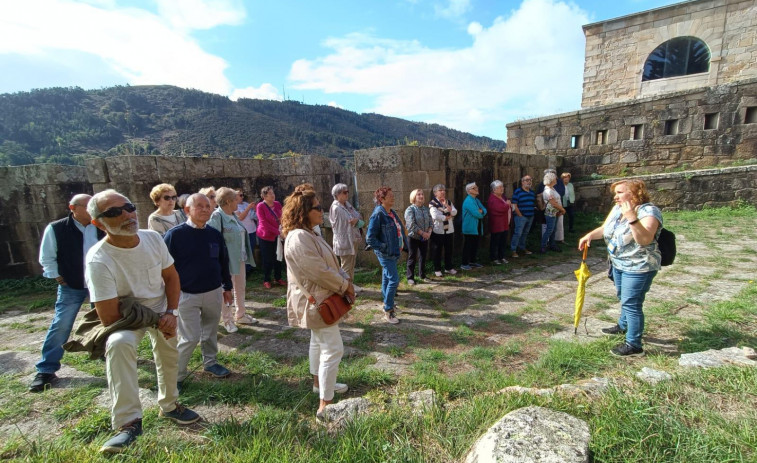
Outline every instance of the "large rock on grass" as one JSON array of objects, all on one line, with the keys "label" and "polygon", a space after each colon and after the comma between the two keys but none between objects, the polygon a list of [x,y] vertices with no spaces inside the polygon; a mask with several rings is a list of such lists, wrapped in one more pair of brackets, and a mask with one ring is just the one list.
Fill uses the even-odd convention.
[{"label": "large rock on grass", "polygon": [[489,429],[486,434],[479,439],[466,457],[465,463],[569,463],[588,462],[590,433],[587,423],[568,414],[536,406],[531,406],[516,410],[506,415]]},{"label": "large rock on grass", "polygon": [[679,360],[679,366],[706,368],[718,367],[730,365],[743,366],[757,366],[757,354],[753,348],[747,347],[737,348],[739,347],[732,347],[719,350],[712,350],[687,354],[682,354]]}]

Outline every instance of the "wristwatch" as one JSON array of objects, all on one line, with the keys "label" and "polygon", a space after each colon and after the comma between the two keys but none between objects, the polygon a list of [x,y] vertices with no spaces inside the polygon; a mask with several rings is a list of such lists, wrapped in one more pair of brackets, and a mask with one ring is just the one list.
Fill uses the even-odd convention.
[{"label": "wristwatch", "polygon": [[177,316],[177,309],[167,309],[165,312],[165,314],[171,314],[169,315]]}]

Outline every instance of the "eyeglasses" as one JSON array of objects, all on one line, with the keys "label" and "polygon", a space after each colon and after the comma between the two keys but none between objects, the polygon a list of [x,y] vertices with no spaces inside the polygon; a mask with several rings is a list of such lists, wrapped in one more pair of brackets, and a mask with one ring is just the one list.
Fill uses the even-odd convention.
[{"label": "eyeglasses", "polygon": [[125,210],[128,213],[134,212],[136,210],[136,206],[133,204],[128,202],[123,205],[118,207],[114,207],[110,208],[103,212],[102,212],[94,218],[98,219],[102,217],[113,218],[120,216]]},{"label": "eyeglasses", "polygon": [[178,197],[179,196],[173,195],[175,196],[164,195],[163,198],[166,201],[177,201]]},{"label": "eyeglasses", "polygon": [[311,210],[315,210],[321,212],[323,212],[323,207],[320,205],[315,206],[311,207]]}]

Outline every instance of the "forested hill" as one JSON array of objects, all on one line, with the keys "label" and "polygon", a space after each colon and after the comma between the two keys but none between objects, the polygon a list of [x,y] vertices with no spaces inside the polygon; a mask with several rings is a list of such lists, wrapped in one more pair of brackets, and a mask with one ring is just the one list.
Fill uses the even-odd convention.
[{"label": "forested hill", "polygon": [[18,165],[49,162],[69,164],[81,163],[85,156],[103,156],[125,154],[149,155],[245,157],[280,155],[288,152],[325,155],[350,165],[353,150],[378,146],[413,143],[450,148],[502,151],[506,142],[476,136],[435,124],[417,123],[376,114],[361,114],[327,106],[302,104],[294,101],[278,101],[243,99],[234,102],[223,96],[169,86],[120,86],[87,91],[79,88],[54,88],[0,95],[0,165]]}]

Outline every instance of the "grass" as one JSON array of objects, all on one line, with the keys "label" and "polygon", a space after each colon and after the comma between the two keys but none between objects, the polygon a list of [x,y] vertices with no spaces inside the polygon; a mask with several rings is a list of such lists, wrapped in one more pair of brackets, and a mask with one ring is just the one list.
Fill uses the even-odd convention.
[{"label": "grass", "polygon": [[[363,331],[347,345],[351,353],[342,359],[338,380],[351,386],[344,398],[364,397],[372,402],[372,413],[356,418],[340,432],[330,432],[314,423],[313,416],[319,400],[312,392],[307,356],[280,357],[265,353],[223,349],[218,360],[236,373],[230,380],[215,380],[202,373],[202,356],[197,349],[190,360],[191,376],[180,399],[190,407],[209,406],[225,417],[205,426],[182,430],[158,418],[156,406],[145,410],[145,435],[118,461],[232,462],[236,461],[307,462],[461,462],[476,439],[507,412],[532,404],[566,412],[588,422],[592,435],[590,446],[594,462],[757,462],[757,368],[727,367],[707,370],[678,368],[677,354],[734,346],[757,346],[757,288],[748,263],[726,258],[717,247],[739,237],[739,243],[757,241],[755,208],[741,207],[665,213],[666,226],[687,240],[705,244],[702,255],[689,255],[681,245],[676,263],[656,277],[664,291],[675,296],[648,298],[645,308],[650,335],[672,339],[673,354],[651,347],[647,358],[617,359],[608,353],[617,338],[603,338],[584,343],[550,340],[551,333],[564,329],[570,314],[559,312],[550,293],[538,302],[524,291],[542,286],[545,260],[521,258],[529,284],[502,293],[477,289],[474,297],[467,287],[484,273],[443,279],[454,290],[444,294],[410,290],[410,298],[433,308],[445,330],[405,323],[395,327],[371,323],[368,315],[350,327]],[[100,383],[27,395],[25,377],[0,374],[0,427],[23,417],[50,418],[60,430],[37,438],[33,433],[0,442],[0,458],[12,461],[54,462],[105,461],[96,451],[111,434],[108,411],[94,405],[94,398],[104,389]],[[600,396],[539,396],[497,393],[512,385],[546,388],[596,377],[607,377],[615,385]],[[29,303],[49,298],[54,288],[31,290],[46,280],[29,280],[17,285],[0,296],[0,306],[28,312]],[[442,304],[453,295],[465,296],[492,309],[491,316],[463,325],[455,316],[452,328]],[[155,368],[147,337],[138,347],[140,386],[155,389]],[[418,414],[402,400],[408,392],[433,388],[439,405]],[[63,363],[102,379],[105,364],[81,354],[65,354]],[[277,311],[284,300],[282,289],[266,292],[251,283],[251,299],[271,307],[254,312]],[[404,374],[396,375],[375,369],[372,350],[380,350],[409,367]],[[644,366],[671,371],[675,380],[651,386],[634,376]],[[595,292],[593,306],[583,309],[600,319],[599,313],[618,306],[613,291]],[[376,287],[380,277],[378,269],[360,269],[358,285]],[[740,291],[724,300],[709,298],[725,280]],[[721,280],[695,279],[688,269],[708,265]],[[577,230],[589,229],[604,217],[578,215]],[[289,329],[273,334],[253,334],[270,340],[296,338],[296,331]],[[715,237],[701,231],[715,223],[727,224],[728,233]],[[31,318],[5,330],[25,331],[39,321]],[[484,338],[498,332],[501,345]],[[497,313],[498,304],[508,304],[508,313]],[[548,256],[557,261],[568,261],[565,254]],[[386,339],[401,339],[406,343],[388,344]],[[603,251],[599,245],[592,255],[599,258]]]}]

